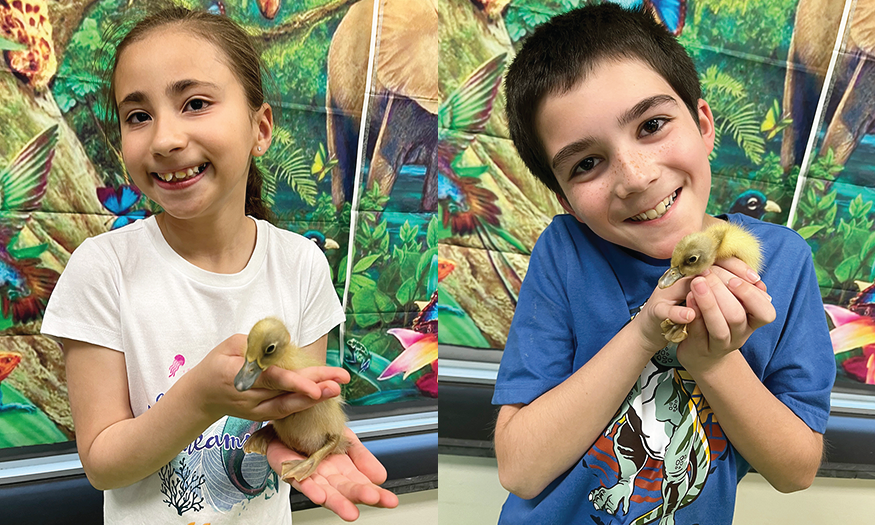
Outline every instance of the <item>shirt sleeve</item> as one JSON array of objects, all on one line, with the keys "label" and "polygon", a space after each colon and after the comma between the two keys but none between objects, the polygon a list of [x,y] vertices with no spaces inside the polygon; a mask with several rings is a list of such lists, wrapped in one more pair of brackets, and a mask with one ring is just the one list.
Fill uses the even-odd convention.
[{"label": "shirt sleeve", "polygon": [[[568,295],[564,282],[565,266],[565,254],[571,242],[561,238],[565,233],[562,228],[548,228],[537,242],[531,256],[527,273],[522,286],[498,373],[492,403],[498,405],[521,403],[528,404],[569,377],[573,373],[575,341]],[[564,244],[565,249],[557,249]]]},{"label": "shirt sleeve", "polygon": [[764,385],[813,430],[821,433],[825,432],[830,408],[830,393],[835,380],[836,367],[828,327],[810,250],[806,242],[791,232],[791,238],[782,248],[782,255],[772,259],[774,268],[770,272],[774,278],[764,278],[771,294],[781,298],[776,305],[776,310],[786,310],[786,316],[779,317],[783,322],[765,326],[774,334],[774,350],[768,362],[764,364],[762,379]]},{"label": "shirt sleeve", "polygon": [[91,238],[84,241],[72,254],[49,299],[40,332],[45,335],[76,340],[116,350],[123,351],[119,312],[119,292],[118,271],[112,264],[112,258]]},{"label": "shirt sleeve", "polygon": [[325,256],[314,243],[308,241],[304,244],[310,251],[310,268],[306,299],[303,308],[303,317],[301,321],[300,340],[299,345],[304,346],[311,344],[323,336],[340,323],[345,321],[345,315],[334,287],[331,280],[329,264]]}]

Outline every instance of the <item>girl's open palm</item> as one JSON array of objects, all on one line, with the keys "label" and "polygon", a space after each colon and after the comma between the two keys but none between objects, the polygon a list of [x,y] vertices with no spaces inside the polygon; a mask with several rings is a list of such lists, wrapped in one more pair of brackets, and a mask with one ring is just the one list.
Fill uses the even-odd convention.
[{"label": "girl's open palm", "polygon": [[[398,504],[397,495],[377,485],[385,482],[387,474],[385,469],[349,428],[346,428],[346,436],[350,444],[346,454],[332,454],[322,461],[314,474],[301,482],[294,481],[291,485],[312,501],[330,510],[346,521],[352,521],[358,518],[360,512],[355,505],[360,504],[384,508],[395,508]],[[270,465],[276,472],[282,472],[282,463],[289,460],[304,459],[301,455],[289,449],[280,440],[275,440],[268,446],[267,457]]]}]

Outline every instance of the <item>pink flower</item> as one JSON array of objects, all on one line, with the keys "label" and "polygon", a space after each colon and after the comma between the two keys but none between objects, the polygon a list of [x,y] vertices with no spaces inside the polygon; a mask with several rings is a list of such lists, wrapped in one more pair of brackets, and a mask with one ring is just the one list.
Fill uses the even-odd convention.
[{"label": "pink flower", "polygon": [[392,361],[378,378],[378,380],[385,380],[402,373],[404,380],[412,373],[437,360],[438,356],[438,333],[423,333],[407,329],[391,329],[387,332],[396,337],[405,349],[402,353]]},{"label": "pink flower", "polygon": [[875,384],[875,318],[859,315],[844,308],[832,305],[824,305],[825,310],[832,320],[835,327],[830,333],[834,353],[837,354],[862,347],[864,355],[850,358],[846,360],[843,366],[848,373],[867,384]]}]

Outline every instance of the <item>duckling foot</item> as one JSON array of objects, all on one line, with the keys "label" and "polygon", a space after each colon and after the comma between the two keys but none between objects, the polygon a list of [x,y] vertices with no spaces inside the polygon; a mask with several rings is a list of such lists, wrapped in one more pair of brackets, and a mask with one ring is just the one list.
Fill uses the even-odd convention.
[{"label": "duckling foot", "polygon": [[344,449],[343,442],[343,437],[339,435],[334,435],[329,437],[325,444],[304,460],[291,460],[282,463],[282,480],[289,482],[292,478],[300,482],[314,473],[323,459],[332,453],[337,452],[342,452]]},{"label": "duckling foot", "polygon": [[277,435],[272,424],[269,424],[251,435],[244,445],[243,449],[245,453],[257,453],[263,455],[267,455],[267,449],[269,444]]},{"label": "duckling foot", "polygon": [[667,341],[674,343],[679,343],[685,340],[688,334],[686,329],[688,325],[678,325],[667,319],[660,324],[663,334]]},{"label": "duckling foot", "polygon": [[301,482],[315,472],[318,464],[314,462],[312,457],[305,460],[291,460],[282,463],[282,478],[284,481],[291,482],[291,479]]}]

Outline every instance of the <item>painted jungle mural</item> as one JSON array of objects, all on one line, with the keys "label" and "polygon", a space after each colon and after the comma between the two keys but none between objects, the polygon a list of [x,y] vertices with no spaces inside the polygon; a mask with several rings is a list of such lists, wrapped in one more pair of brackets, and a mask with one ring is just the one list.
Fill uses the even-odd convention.
[{"label": "painted jungle mural", "polygon": [[[812,248],[838,366],[837,386],[875,391],[875,293],[874,168],[875,160],[873,68],[875,0],[840,1],[824,0],[776,0],[752,3],[743,0],[643,0],[687,49],[697,65],[705,97],[714,112],[718,136],[712,159],[713,183],[708,213],[738,212],[795,228]],[[541,232],[562,209],[517,158],[506,127],[501,81],[503,71],[530,30],[553,15],[584,4],[588,0],[447,0],[440,3],[438,191],[440,227],[438,274],[440,343],[472,348],[503,348],[530,251]],[[627,5],[642,4],[642,0],[605,0]]]},{"label": "painted jungle mural", "polygon": [[[175,0],[177,4],[233,18],[255,36],[270,74],[267,85],[276,120],[273,146],[259,162],[266,176],[264,196],[277,214],[279,225],[312,239],[327,255],[338,294],[347,312],[347,322],[329,338],[328,364],[347,367],[353,379],[343,392],[350,405],[368,405],[437,396],[437,300],[439,222],[437,216],[437,5],[435,1],[365,0]],[[0,97],[0,263],[0,448],[68,441],[75,436],[66,392],[63,357],[59,344],[38,334],[45,304],[70,254],[84,239],[161,211],[131,184],[100,122],[105,111],[99,97],[106,57],[121,24],[154,6],[152,0],[0,0],[0,49],[3,53]]]}]

